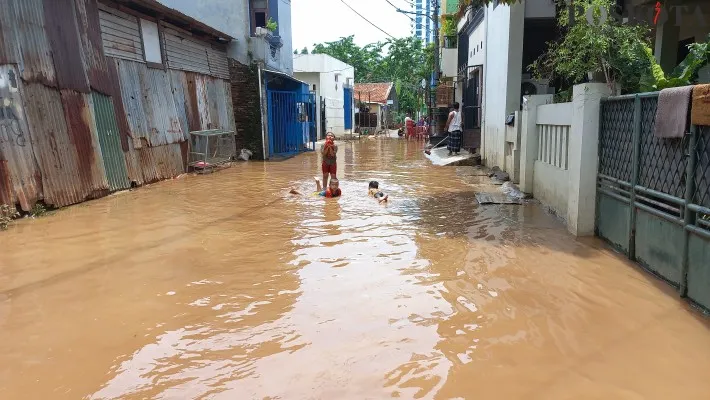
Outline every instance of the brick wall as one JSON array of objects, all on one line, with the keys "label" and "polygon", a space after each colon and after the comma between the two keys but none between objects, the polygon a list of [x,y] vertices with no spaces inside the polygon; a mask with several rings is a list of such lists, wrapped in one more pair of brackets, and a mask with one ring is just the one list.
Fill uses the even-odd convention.
[{"label": "brick wall", "polygon": [[241,151],[242,148],[246,148],[252,151],[255,159],[262,159],[263,148],[262,143],[261,109],[260,104],[258,73],[256,65],[248,66],[240,63],[230,58],[230,76],[234,114],[236,126],[236,138],[237,152]]}]

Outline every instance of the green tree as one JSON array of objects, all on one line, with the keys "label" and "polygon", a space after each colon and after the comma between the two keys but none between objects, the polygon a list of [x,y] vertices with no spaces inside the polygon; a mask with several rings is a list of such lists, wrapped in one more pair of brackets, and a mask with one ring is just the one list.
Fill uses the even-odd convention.
[{"label": "green tree", "polygon": [[413,110],[418,108],[419,91],[421,79],[430,77],[433,70],[433,46],[423,47],[421,40],[414,38],[400,38],[371,44],[361,47],[354,43],[354,36],[348,36],[337,41],[318,44],[314,45],[313,53],[327,54],[354,67],[355,71],[355,81],[363,83],[382,82],[393,82],[395,85],[401,110]]},{"label": "green tree", "polygon": [[300,54],[309,54],[308,51],[307,47],[305,47],[301,50]]}]

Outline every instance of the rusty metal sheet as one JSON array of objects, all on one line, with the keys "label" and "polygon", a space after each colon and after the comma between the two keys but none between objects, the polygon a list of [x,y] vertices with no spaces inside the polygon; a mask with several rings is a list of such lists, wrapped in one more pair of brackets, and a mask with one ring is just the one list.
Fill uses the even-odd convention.
[{"label": "rusty metal sheet", "polygon": [[187,83],[186,104],[187,115],[189,130],[194,131],[203,130],[201,125],[198,104],[196,81],[198,74],[186,72]]},{"label": "rusty metal sheet", "polygon": [[44,0],[45,22],[45,29],[48,36],[54,62],[57,83],[60,89],[69,89],[85,93],[90,93],[90,86],[88,77],[83,64],[82,45],[78,31],[77,18],[73,0]]},{"label": "rusty metal sheet", "polygon": [[145,144],[148,145],[147,141],[148,123],[144,109],[144,97],[142,94],[141,83],[143,79],[141,75],[145,70],[144,65],[133,61],[113,59],[118,71],[119,81],[123,103],[130,131],[130,136],[133,140],[133,147],[138,148],[144,146],[141,139],[145,139]]},{"label": "rusty metal sheet", "polygon": [[128,143],[128,151],[124,151],[124,155],[127,171],[128,179],[132,186],[141,186],[145,184],[145,181],[138,157],[138,152],[134,145],[133,141],[129,139]]},{"label": "rusty metal sheet", "polygon": [[41,173],[44,199],[47,204],[59,207],[77,203],[104,195],[109,189],[100,156],[100,151],[95,138],[95,128],[86,95],[71,91],[58,91],[40,84],[27,84],[24,90],[27,116],[32,136],[34,150]]},{"label": "rusty metal sheet", "polygon": [[15,0],[0,0],[0,64],[18,64],[20,59],[18,43],[16,32]]},{"label": "rusty metal sheet", "polygon": [[200,129],[202,130],[213,129],[211,116],[210,115],[208,83],[208,79],[205,75],[195,74],[195,85],[197,104],[197,109],[200,122]]},{"label": "rusty metal sheet", "polygon": [[219,128],[225,130],[236,131],[234,119],[234,114],[232,101],[231,82],[219,79],[215,79],[215,92],[217,116],[217,123]]},{"label": "rusty metal sheet", "polygon": [[121,146],[123,151],[125,152],[129,150],[128,144],[130,133],[130,129],[124,105],[116,63],[113,58],[107,57],[108,77],[111,90],[110,94],[113,99],[114,111],[118,127]]},{"label": "rusty metal sheet", "polygon": [[218,103],[223,100],[219,99],[216,79],[209,77],[205,78],[207,89],[207,97],[209,112],[210,121],[210,125],[212,129],[219,129],[223,127],[220,125],[219,110]]},{"label": "rusty metal sheet", "polygon": [[141,166],[146,182],[153,182],[176,177],[185,172],[185,166],[180,143],[154,147],[143,148],[139,150],[139,158]]},{"label": "rusty metal sheet", "polygon": [[42,194],[42,182],[39,169],[34,155],[33,144],[22,99],[22,82],[19,76],[19,72],[13,65],[0,65],[0,203],[7,204],[19,204],[23,210],[29,211]]},{"label": "rusty metal sheet", "polygon": [[159,146],[184,141],[186,137],[181,125],[179,112],[171,88],[171,80],[167,71],[149,68],[144,64],[126,60],[113,60],[117,65],[122,97],[130,131],[136,149],[146,146]]},{"label": "rusty metal sheet", "polygon": [[176,177],[185,172],[185,163],[183,157],[183,142],[155,147],[144,147],[137,149],[130,144],[131,150],[125,154],[128,171],[129,179],[138,186]]},{"label": "rusty metal sheet", "polygon": [[188,121],[188,113],[190,113],[190,99],[188,89],[186,72],[174,70],[169,71],[171,81],[173,97],[175,103],[184,137],[184,140],[189,140],[189,131],[191,130]]},{"label": "rusty metal sheet", "polygon": [[171,82],[167,71],[145,67],[144,74],[145,78],[142,89],[144,96],[147,100],[144,103],[145,110],[148,123],[149,133],[148,139],[151,146],[158,146],[169,144],[178,143],[186,139],[181,126],[179,117],[171,88]]},{"label": "rusty metal sheet", "polygon": [[104,55],[101,31],[98,12],[97,0],[74,0],[76,6],[77,22],[82,48],[82,60],[92,89],[106,95],[111,95],[111,89],[106,58]]},{"label": "rusty metal sheet", "polygon": [[40,82],[50,86],[56,86],[56,74],[48,36],[45,27],[45,15],[43,0],[9,0],[13,6],[10,24],[6,26],[3,22],[0,30],[11,30],[14,25],[14,34],[17,41],[16,45],[20,56],[17,61],[20,66],[22,79],[28,82]]}]

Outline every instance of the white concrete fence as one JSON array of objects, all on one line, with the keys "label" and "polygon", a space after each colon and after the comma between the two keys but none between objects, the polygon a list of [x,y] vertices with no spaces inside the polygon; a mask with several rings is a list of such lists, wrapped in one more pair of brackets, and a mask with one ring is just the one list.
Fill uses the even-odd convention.
[{"label": "white concrete fence", "polygon": [[[600,102],[601,98],[610,94],[606,84],[590,83],[573,87],[573,102],[552,104],[553,95],[538,95],[526,97],[520,121],[516,118],[516,128],[508,128],[512,131],[520,130],[519,162],[514,160],[516,154],[511,154],[513,159],[509,161],[506,156],[506,170],[514,181],[519,181],[521,190],[531,194],[565,220],[569,231],[576,236],[594,235],[596,195],[596,187]],[[516,151],[515,146],[511,146],[511,151]],[[508,131],[505,139],[508,143]]]}]

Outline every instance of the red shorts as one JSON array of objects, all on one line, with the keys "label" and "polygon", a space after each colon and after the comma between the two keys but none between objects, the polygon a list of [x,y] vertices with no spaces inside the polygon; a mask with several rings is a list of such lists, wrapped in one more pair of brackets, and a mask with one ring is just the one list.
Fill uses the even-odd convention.
[{"label": "red shorts", "polygon": [[337,173],[337,164],[333,164],[329,165],[324,162],[322,164],[322,170],[323,174],[327,174],[329,173],[335,176]]}]

